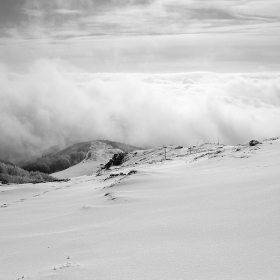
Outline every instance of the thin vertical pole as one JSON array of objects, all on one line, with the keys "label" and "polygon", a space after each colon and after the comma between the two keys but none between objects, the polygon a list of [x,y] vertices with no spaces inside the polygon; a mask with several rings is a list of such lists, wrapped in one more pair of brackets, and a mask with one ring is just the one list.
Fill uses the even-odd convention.
[{"label": "thin vertical pole", "polygon": [[168,148],[164,145],[163,147],[164,151],[164,157],[166,161],[166,148]]}]

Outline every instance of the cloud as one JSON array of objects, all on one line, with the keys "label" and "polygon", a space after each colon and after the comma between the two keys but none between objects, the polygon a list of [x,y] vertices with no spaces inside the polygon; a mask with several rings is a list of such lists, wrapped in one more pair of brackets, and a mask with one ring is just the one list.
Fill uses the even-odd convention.
[{"label": "cloud", "polygon": [[229,9],[227,10],[222,8],[202,6],[203,7],[196,7],[196,5],[186,5],[182,3],[181,5],[168,4],[164,5],[164,7],[168,13],[174,13],[179,15],[185,19],[194,19],[201,20],[214,19],[219,20],[228,19],[232,20],[240,18]]},{"label": "cloud", "polygon": [[76,10],[62,9],[59,9],[55,10],[56,13],[66,15],[76,14],[80,14],[83,12],[80,10]]},{"label": "cloud", "polygon": [[22,7],[24,3],[24,1],[20,0],[10,0],[8,1],[0,1],[0,29],[9,27],[12,25],[16,24],[16,25],[23,20],[26,20],[26,17],[20,12]]},{"label": "cloud", "polygon": [[[31,37],[40,39],[44,37],[50,40],[57,40],[61,39],[60,33],[67,33],[69,38],[78,38],[80,33],[90,36],[128,36],[174,34],[217,33],[221,32],[245,34],[251,33],[266,34],[268,30],[275,35],[280,25],[279,12],[280,7],[277,0],[270,0],[270,5],[263,1],[241,1],[235,0],[226,2],[213,0],[206,1],[180,0],[81,0],[55,0],[51,1],[33,0],[20,1],[13,0],[0,5],[0,35],[4,34],[3,29],[16,28],[23,38]],[[276,29],[271,29],[269,23],[276,25]]]},{"label": "cloud", "polygon": [[186,146],[204,142],[214,142],[219,137],[223,143],[230,144],[244,143],[253,138],[259,139],[280,135],[280,81],[279,74],[219,74],[203,72],[179,74],[96,74],[84,73],[63,61],[55,60],[39,60],[23,75],[10,70],[3,64],[0,68],[1,99],[0,108],[0,157],[12,161],[24,160],[31,155],[38,156],[42,150],[56,144],[67,144],[74,141],[83,141],[97,139],[109,139],[146,147],[165,144],[178,144]]},{"label": "cloud", "polygon": [[[279,36],[280,21],[273,8],[264,9],[264,1],[242,1],[234,0],[225,2],[212,0],[206,1],[195,0],[98,0],[55,0],[51,1],[33,0],[13,0],[0,4],[0,60],[8,64],[14,64],[15,68],[34,61],[39,58],[48,59],[59,58],[64,59],[87,71],[98,72],[102,71],[111,72],[151,72],[166,71],[170,72],[201,71],[272,71],[279,70],[279,47],[280,43]],[[274,0],[270,0],[277,12],[279,5]]]},{"label": "cloud", "polygon": [[16,69],[20,69],[38,59],[43,58],[47,59],[60,58],[88,72],[147,72],[151,73],[166,72],[207,71],[228,72],[236,72],[275,71],[279,71],[280,55],[279,57],[280,42],[276,36],[265,35],[265,39],[259,36],[232,34],[201,34],[154,36],[140,36],[113,38],[98,37],[93,38],[81,33],[76,34],[80,38],[70,39],[71,34],[66,30],[58,34],[61,38],[57,41],[29,39],[28,42],[22,43],[21,39],[15,40],[8,39],[0,41],[0,61],[12,66]]}]

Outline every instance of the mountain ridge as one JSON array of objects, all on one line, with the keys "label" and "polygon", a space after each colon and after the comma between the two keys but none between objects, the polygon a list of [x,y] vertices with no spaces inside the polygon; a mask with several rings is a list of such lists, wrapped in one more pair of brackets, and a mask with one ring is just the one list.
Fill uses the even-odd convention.
[{"label": "mountain ridge", "polygon": [[[58,151],[54,151],[59,147],[53,146],[46,150],[45,154],[41,155],[43,156],[22,166],[22,168],[28,171],[37,171],[49,174],[56,173],[62,171],[78,164],[86,160],[94,160],[93,156],[97,151],[99,149],[107,150],[112,158],[112,154],[111,149],[115,149],[114,153],[123,152],[129,152],[142,149],[134,146],[118,142],[107,140],[92,140],[94,141],[79,142]],[[91,151],[91,147],[95,143],[100,143],[100,145],[95,145],[95,149],[94,147]],[[108,156],[104,156],[104,160],[108,160]],[[99,163],[103,163],[102,159]],[[49,153],[46,152],[49,151]]]}]

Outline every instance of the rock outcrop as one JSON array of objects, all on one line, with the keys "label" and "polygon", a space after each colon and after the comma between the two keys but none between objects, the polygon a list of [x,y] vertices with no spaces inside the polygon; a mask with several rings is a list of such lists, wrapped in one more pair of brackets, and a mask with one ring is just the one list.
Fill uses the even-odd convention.
[{"label": "rock outcrop", "polygon": [[104,169],[108,170],[111,166],[118,166],[122,164],[125,160],[125,158],[127,155],[127,153],[124,153],[120,152],[122,153],[117,153],[113,155],[112,159],[108,160],[110,161],[106,163],[103,168]]},{"label": "rock outcrop", "polygon": [[259,144],[262,144],[258,141],[256,140],[252,140],[249,142],[249,146],[255,146]]}]

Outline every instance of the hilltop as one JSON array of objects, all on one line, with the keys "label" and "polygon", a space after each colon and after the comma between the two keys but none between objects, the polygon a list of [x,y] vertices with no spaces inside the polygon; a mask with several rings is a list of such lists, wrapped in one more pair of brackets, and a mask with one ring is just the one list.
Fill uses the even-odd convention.
[{"label": "hilltop", "polygon": [[[279,193],[280,175],[280,139],[274,138],[261,141],[252,147],[248,144],[228,146],[209,143],[189,148],[178,146],[167,146],[166,155],[163,147],[127,152],[121,165],[104,168],[89,176],[74,177],[68,182],[56,182],[34,185],[29,184],[2,186],[0,209],[0,241],[1,275],[5,280],[22,279],[36,280],[53,279],[86,280],[92,277],[106,280],[141,279],[194,279],[209,280],[240,279],[279,279],[280,231],[280,197]],[[93,162],[104,154],[95,153],[91,155]]]},{"label": "hilltop", "polygon": [[[63,173],[57,173],[69,168],[78,164],[82,162],[91,162],[95,161],[97,165],[101,164],[111,157],[114,152],[129,152],[139,148],[129,145],[123,143],[115,142],[107,140],[95,140],[84,142],[76,143],[62,150],[58,150],[60,146],[54,146],[44,151],[43,156],[22,166],[25,170],[32,171],[36,171],[43,172],[49,174],[55,173],[55,176],[65,178],[69,172]],[[82,175],[86,175],[83,171],[80,175],[77,171],[76,176]],[[91,167],[87,168],[90,170]],[[96,155],[100,154],[100,156]],[[80,168],[76,168],[77,170]]]}]

